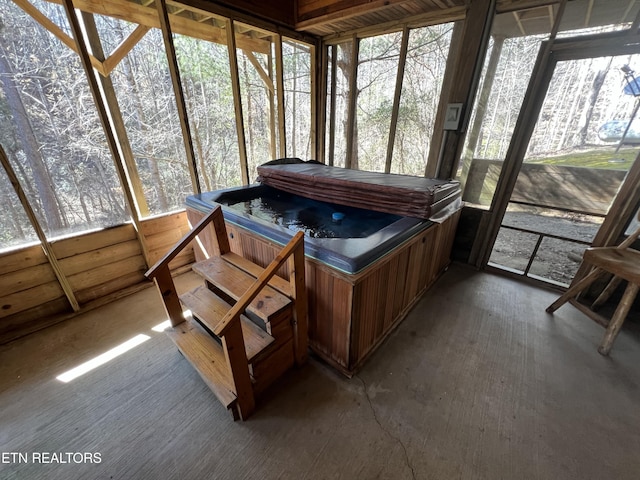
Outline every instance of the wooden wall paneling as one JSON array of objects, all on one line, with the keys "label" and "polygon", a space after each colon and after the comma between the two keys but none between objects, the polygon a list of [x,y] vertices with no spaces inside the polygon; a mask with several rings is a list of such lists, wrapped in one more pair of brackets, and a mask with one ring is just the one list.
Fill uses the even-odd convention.
[{"label": "wooden wall paneling", "polygon": [[[69,280],[74,290],[78,291],[83,290],[85,291],[107,282],[116,281],[119,277],[123,277],[136,272],[140,272],[139,281],[144,278],[144,273],[146,270],[146,264],[141,255],[118,261],[80,272],[74,275],[69,276]],[[121,288],[131,285],[127,284]]]},{"label": "wooden wall paneling", "polygon": [[0,254],[0,276],[12,272],[18,271],[30,267],[46,263],[48,262],[47,258],[41,246],[39,244],[21,248],[17,250]]},{"label": "wooden wall paneling", "polygon": [[77,290],[77,295],[80,301],[84,304],[94,301],[125,290],[129,287],[144,283],[149,283],[144,276],[144,271],[146,271],[146,265],[140,256],[137,262],[132,262],[128,269],[133,270],[127,274],[126,270],[121,270],[117,276],[110,277],[107,272],[93,272],[95,281],[102,280],[97,276],[108,279],[101,283]]},{"label": "wooden wall paneling", "polygon": [[34,307],[23,310],[18,313],[7,316],[0,319],[0,345],[54,324],[60,322],[59,314],[68,313],[68,302],[61,292],[61,296],[53,300],[44,302]]},{"label": "wooden wall paneling", "polygon": [[51,244],[48,240],[30,203],[22,188],[5,152],[3,147],[0,144],[0,163],[6,172],[9,180],[24,209],[26,214],[40,241],[41,246],[45,253],[59,285],[67,298],[73,310],[78,311],[80,307],[72,289],[66,277],[59,266],[57,258]]},{"label": "wooden wall paneling", "polygon": [[109,228],[77,236],[54,241],[52,244],[53,249],[58,258],[63,259],[75,255],[107,247],[111,245],[136,239],[136,232],[132,224],[125,224],[118,226]]},{"label": "wooden wall paneling", "polygon": [[0,319],[29,309],[59,298],[64,297],[64,292],[57,281],[52,281],[30,288],[5,295],[0,298]]},{"label": "wooden wall paneling", "polygon": [[118,243],[86,252],[81,253],[60,259],[60,266],[67,276],[71,276],[82,272],[104,266],[108,264],[133,257],[141,257],[141,252],[139,244],[137,240],[129,240],[124,242]]},{"label": "wooden wall paneling", "polygon": [[162,216],[145,219],[141,221],[140,232],[146,237],[150,237],[157,234],[171,230],[179,229],[181,232],[185,233],[190,230],[186,211],[182,211],[180,212],[174,212]]}]

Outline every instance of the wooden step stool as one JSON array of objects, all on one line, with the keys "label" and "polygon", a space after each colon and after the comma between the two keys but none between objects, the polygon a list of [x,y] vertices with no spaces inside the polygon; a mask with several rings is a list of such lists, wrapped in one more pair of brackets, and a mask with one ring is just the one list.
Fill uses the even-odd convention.
[{"label": "wooden step stool", "polygon": [[[221,208],[217,207],[172,248],[170,252],[145,274],[149,278],[153,278],[160,292],[172,326],[167,332],[185,358],[190,362],[220,401],[232,414],[234,418],[247,419],[254,410],[256,397],[292,366],[304,364],[307,359],[307,303],[304,267],[304,238],[302,232],[297,233],[268,266],[263,268],[231,252]],[[209,224],[213,223],[220,254],[193,265],[192,269],[203,278],[204,284],[185,294],[178,296],[167,264]],[[278,277],[275,273],[287,260],[292,273],[290,282]],[[183,315],[183,306],[192,314]]]}]

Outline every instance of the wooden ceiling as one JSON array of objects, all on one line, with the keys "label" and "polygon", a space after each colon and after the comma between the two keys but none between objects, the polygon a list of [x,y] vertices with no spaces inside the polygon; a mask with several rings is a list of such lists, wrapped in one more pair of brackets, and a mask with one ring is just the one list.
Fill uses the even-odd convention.
[{"label": "wooden ceiling", "polygon": [[[464,19],[470,0],[271,0],[267,2],[256,0],[166,0],[173,31],[211,41],[225,43],[225,17],[254,25],[249,29],[237,29],[239,47],[259,51],[269,52],[270,37],[274,31],[305,41],[314,42],[314,37],[322,37],[329,40],[356,33],[366,35],[369,31],[373,34],[382,30],[399,30],[405,25],[412,27]],[[509,37],[550,32],[559,0],[497,0],[497,16],[494,22],[493,33]],[[560,30],[565,30],[628,22],[633,22],[640,9],[640,0],[569,0]],[[153,28],[159,26],[154,0],[73,0],[75,6],[85,11],[116,17]],[[25,4],[28,0],[13,0]]]},{"label": "wooden ceiling", "polygon": [[[266,2],[255,0],[181,0],[187,3],[199,2],[214,5],[226,4],[228,8],[255,14],[301,33],[307,33],[328,39],[366,31],[399,29],[404,25],[413,26],[433,24],[464,19],[469,2],[479,0],[273,0]],[[499,14],[494,25],[494,32],[508,37],[550,32],[559,0],[497,0],[496,9]],[[640,0],[569,0],[560,30],[569,30],[634,21],[640,6]]]}]

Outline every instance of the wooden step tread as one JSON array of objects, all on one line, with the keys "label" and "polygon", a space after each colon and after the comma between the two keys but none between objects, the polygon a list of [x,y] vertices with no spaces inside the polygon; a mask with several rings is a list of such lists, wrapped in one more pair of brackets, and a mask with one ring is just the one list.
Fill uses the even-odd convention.
[{"label": "wooden step tread", "polygon": [[[201,286],[180,296],[180,299],[184,306],[190,310],[212,333],[216,326],[229,310],[231,306],[213,292],[204,286]],[[240,318],[247,357],[248,361],[250,362],[270,345],[274,342],[274,338],[242,314]]]},{"label": "wooden step tread", "polygon": [[237,397],[234,390],[231,374],[227,365],[223,349],[207,331],[193,319],[189,319],[170,329],[165,331],[186,358],[200,375],[204,381],[224,406],[228,408],[236,401]]},{"label": "wooden step tread", "polygon": [[[256,278],[261,275],[264,270],[264,268],[237,254],[232,252],[229,252],[222,255],[222,258],[227,262],[232,264]],[[278,275],[274,275],[269,281],[269,285],[284,295],[290,298],[291,296],[291,287],[289,282]]]},{"label": "wooden step tread", "polygon": [[[255,277],[219,257],[213,257],[204,261],[195,263],[192,267],[193,270],[214,285],[231,298],[237,300],[248,290],[255,281]],[[266,322],[274,315],[291,305],[291,300],[271,287],[267,285],[250,304],[248,310]]]}]

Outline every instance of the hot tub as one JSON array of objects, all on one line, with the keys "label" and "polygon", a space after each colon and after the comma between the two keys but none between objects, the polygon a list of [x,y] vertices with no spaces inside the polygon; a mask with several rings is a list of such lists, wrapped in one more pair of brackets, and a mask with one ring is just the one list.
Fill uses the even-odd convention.
[{"label": "hot tub", "polygon": [[[428,287],[432,285],[448,264],[460,207],[457,203],[436,222],[337,205],[309,199],[264,185],[253,185],[190,196],[186,201],[189,220],[193,225],[218,204],[222,206],[232,251],[262,266],[266,266],[298,230],[305,230],[305,265],[309,310],[309,344],[312,350],[346,375],[352,375],[398,323],[402,320]],[[211,254],[216,252],[215,235],[205,233],[200,237],[203,248]],[[196,247],[196,259],[203,259],[206,255]],[[285,267],[279,273],[287,279],[288,273]]]},{"label": "hot tub", "polygon": [[297,231],[303,230],[305,234],[305,254],[339,271],[351,274],[357,273],[389,252],[409,238],[432,225],[432,221],[322,202],[293,194],[264,185],[260,184],[205,193],[188,197],[186,203],[188,208],[206,213],[218,204],[222,205],[225,221],[249,230],[272,241],[282,245],[286,244]]}]

